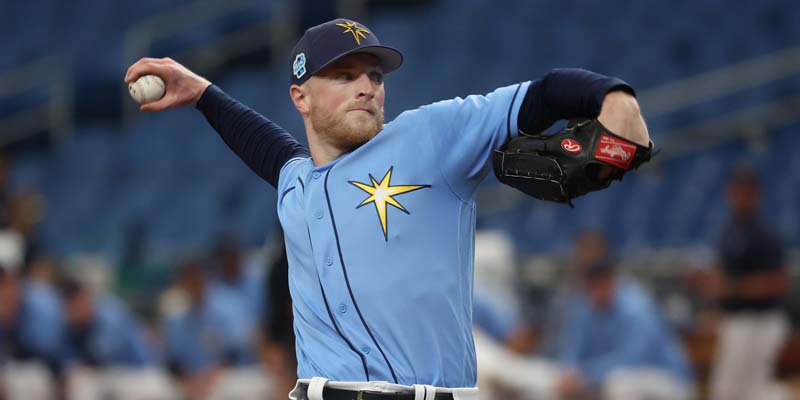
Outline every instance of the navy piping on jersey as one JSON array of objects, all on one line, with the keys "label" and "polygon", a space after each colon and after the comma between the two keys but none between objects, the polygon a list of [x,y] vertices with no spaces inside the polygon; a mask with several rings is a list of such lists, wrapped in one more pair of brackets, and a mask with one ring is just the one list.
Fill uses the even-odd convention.
[{"label": "navy piping on jersey", "polygon": [[357,351],[355,347],[343,334],[340,330],[337,323],[334,318],[333,314],[330,309],[324,289],[318,275],[319,283],[326,309],[330,319],[333,324],[336,331],[339,335],[346,343],[351,350],[358,355],[361,360],[364,371],[366,377],[366,381],[370,381],[369,374],[365,357],[361,352]]},{"label": "navy piping on jersey", "polygon": [[518,84],[509,107],[507,118],[507,140],[511,140],[512,138],[511,128],[510,126],[512,110],[513,110],[516,98],[521,87],[521,84]]},{"label": "navy piping on jersey", "polygon": [[296,188],[297,187],[293,186],[287,189],[282,193],[280,197],[280,201],[284,200],[283,199],[288,193]]},{"label": "navy piping on jersey", "polygon": [[300,178],[299,176],[298,178],[299,183],[300,181],[301,188],[303,191],[304,193],[304,186],[303,182]]},{"label": "navy piping on jersey", "polygon": [[343,257],[340,243],[330,200],[327,186],[329,174],[333,167],[331,167],[325,174],[324,188],[326,200],[335,236],[336,243],[342,269],[344,275],[345,281],[351,300],[364,327],[375,345],[378,349],[387,365],[394,381],[394,383],[398,383],[397,377],[393,368],[380,345],[378,343],[366,322],[355,299],[352,291]]},{"label": "navy piping on jersey", "polygon": [[[351,350],[361,359],[362,365],[364,369],[366,380],[369,381],[369,375],[367,367],[366,360],[362,354],[356,350],[355,346],[348,340],[340,330],[336,322],[330,309],[326,294],[323,287],[320,279],[319,274],[317,274],[318,280],[320,287],[321,292],[327,312],[332,323],[337,333],[346,343]],[[309,243],[311,243],[312,251],[313,253],[313,243],[311,240],[310,230],[307,224],[307,232],[309,240]]]}]

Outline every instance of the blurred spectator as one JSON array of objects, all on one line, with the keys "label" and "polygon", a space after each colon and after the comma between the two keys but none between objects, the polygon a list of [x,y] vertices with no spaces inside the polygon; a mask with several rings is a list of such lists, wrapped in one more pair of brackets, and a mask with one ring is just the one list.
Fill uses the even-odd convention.
[{"label": "blurred spectator", "polygon": [[3,375],[0,379],[0,390],[10,399],[35,398],[53,398],[57,390],[54,378],[58,375],[61,365],[61,320],[56,296],[51,297],[47,287],[39,285],[35,282],[24,283],[18,272],[7,268],[0,268],[0,371]]},{"label": "blurred spectator", "polygon": [[241,325],[242,321],[234,308],[237,304],[222,296],[214,296],[210,289],[203,264],[196,260],[185,263],[180,269],[177,288],[186,302],[165,319],[164,330],[167,362],[176,376],[185,395],[192,399],[223,398],[229,397],[238,398],[237,393],[249,393],[242,398],[261,398],[265,389],[264,375],[253,367],[248,361],[255,358],[252,332],[243,332]]},{"label": "blurred spectator", "polygon": [[493,299],[480,293],[476,293],[473,298],[473,324],[484,331],[497,342],[505,344],[512,340],[516,329],[518,328],[519,322],[513,313],[497,304]]},{"label": "blurred spectator", "polygon": [[618,275],[615,264],[606,256],[587,265],[577,262],[578,272],[575,290],[562,312],[562,321],[557,348],[558,359],[567,370],[560,380],[558,390],[562,398],[582,398],[592,393],[602,393],[609,399],[686,399],[692,398],[691,377],[687,361],[678,341],[660,316],[661,312],[648,293],[632,279]]},{"label": "blurred spectator", "polygon": [[731,213],[730,223],[724,231],[720,245],[720,264],[710,284],[706,285],[707,295],[719,299],[723,312],[711,382],[711,398],[715,400],[745,400],[785,398],[784,390],[771,382],[776,360],[789,332],[789,325],[783,306],[783,300],[789,289],[789,282],[783,246],[775,231],[759,217],[761,193],[759,179],[752,170],[740,169],[733,173],[727,188],[727,199]]},{"label": "blurred spectator", "polygon": [[10,161],[5,153],[0,152],[0,229],[3,229],[7,227],[7,216],[5,212],[8,206],[9,198],[10,197],[9,192],[8,182],[10,170]]},{"label": "blurred spectator", "polygon": [[229,314],[240,319],[237,326],[243,330],[242,335],[252,334],[257,328],[263,313],[263,309],[266,305],[264,295],[264,279],[263,269],[254,263],[246,263],[243,256],[241,247],[237,239],[233,236],[227,236],[218,242],[214,257],[215,273],[210,285],[210,290],[215,297],[219,297],[230,307]]},{"label": "blurred spectator", "polygon": [[271,373],[274,380],[272,395],[274,399],[285,398],[297,381],[296,370],[295,339],[293,325],[293,316],[292,303],[288,283],[288,260],[282,234],[280,233],[277,246],[279,250],[278,255],[272,263],[266,284],[267,288],[269,307],[264,307],[262,357],[264,363]]},{"label": "blurred spectator", "polygon": [[39,193],[31,191],[14,194],[8,200],[7,208],[4,210],[7,223],[7,229],[21,235],[24,244],[23,257],[23,264],[29,264],[38,251],[39,247],[37,232],[38,224],[42,221],[45,211],[45,200]]},{"label": "blurred spectator", "polygon": [[545,357],[558,358],[558,348],[561,335],[563,333],[566,315],[563,310],[568,309],[574,298],[582,292],[580,279],[581,273],[597,262],[611,257],[606,239],[603,232],[589,229],[580,233],[574,243],[563,282],[556,287],[548,302],[543,320],[541,338],[537,351]]},{"label": "blurred spectator", "polygon": [[70,400],[98,400],[107,398],[122,399],[168,399],[174,396],[166,377],[156,369],[156,356],[146,337],[143,328],[123,304],[111,295],[102,295],[92,292],[89,286],[73,279],[65,279],[61,286],[66,327],[65,338],[66,392]]},{"label": "blurred spectator", "polygon": [[490,399],[499,398],[509,399],[522,398],[545,399],[552,397],[560,371],[557,365],[551,361],[536,357],[530,357],[526,354],[536,345],[537,335],[535,330],[527,326],[518,310],[517,279],[513,242],[505,232],[480,230],[475,235],[475,283],[472,314],[474,339],[478,365],[478,385],[481,389],[481,397]]},{"label": "blurred spectator", "polygon": [[152,349],[148,343],[142,327],[119,300],[109,295],[99,295],[92,293],[88,287],[74,280],[67,280],[61,287],[67,329],[66,334],[66,350],[67,362],[71,365],[98,367],[116,366],[143,367],[151,365],[156,361]]},{"label": "blurred spectator", "polygon": [[491,399],[497,398],[512,399],[522,398],[529,399],[553,399],[557,394],[555,385],[562,373],[561,368],[553,361],[538,357],[530,357],[520,353],[517,343],[520,337],[530,337],[534,335],[530,329],[523,327],[516,317],[490,299],[476,293],[473,306],[473,333],[478,363],[478,385],[481,389],[481,397]]}]

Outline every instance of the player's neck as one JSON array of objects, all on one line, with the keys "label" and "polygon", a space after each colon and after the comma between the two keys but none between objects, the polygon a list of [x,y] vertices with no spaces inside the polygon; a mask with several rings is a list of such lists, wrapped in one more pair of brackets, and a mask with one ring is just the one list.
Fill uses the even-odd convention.
[{"label": "player's neck", "polygon": [[327,164],[337,159],[346,152],[342,150],[330,145],[320,138],[320,135],[316,133],[312,127],[307,122],[306,127],[306,133],[312,158],[314,165],[317,167]]}]

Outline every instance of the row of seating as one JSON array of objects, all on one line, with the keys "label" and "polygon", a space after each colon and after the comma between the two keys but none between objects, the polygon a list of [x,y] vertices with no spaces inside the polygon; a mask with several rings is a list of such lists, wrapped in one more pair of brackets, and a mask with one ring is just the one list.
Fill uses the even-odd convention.
[{"label": "row of seating", "polygon": [[[441,99],[487,92],[496,87],[535,77],[556,66],[580,66],[623,77],[643,92],[665,83],[800,44],[800,3],[776,0],[739,4],[735,13],[727,1],[648,3],[625,1],[598,3],[571,1],[553,3],[512,0],[499,7],[494,3],[475,0],[440,0],[423,7],[373,14],[366,23],[386,42],[405,51],[405,66],[387,78],[387,120],[405,110]],[[220,230],[237,230],[248,244],[256,245],[277,228],[274,190],[252,173],[232,154],[195,109],[143,115],[128,127],[112,123],[81,123],[72,139],[45,152],[35,152],[18,156],[13,182],[16,187],[36,187],[48,198],[48,215],[41,228],[43,240],[54,252],[101,251],[120,258],[131,227],[144,226],[148,254],[155,259],[167,259],[179,251],[206,246]],[[512,230],[521,249],[534,252],[565,248],[580,227],[602,227],[625,249],[686,246],[700,242],[713,243],[726,215],[723,193],[725,175],[743,158],[749,158],[765,173],[766,211],[790,243],[800,244],[798,216],[800,167],[793,135],[800,127],[796,123],[769,133],[765,153],[740,140],[677,158],[667,155],[665,161],[628,178],[605,192],[576,201],[577,209],[529,201],[518,202],[506,209],[481,212],[478,225]],[[117,77],[122,64],[116,39],[137,21],[184,3],[149,0],[138,4],[113,2],[75,8],[60,19],[49,14],[67,6],[50,0],[8,4],[7,25],[0,24],[0,32],[17,29],[33,10],[46,10],[41,18],[64,43],[83,39],[99,61],[95,66]],[[230,70],[218,82],[225,90],[282,125],[303,141],[303,126],[287,96],[288,70],[280,61],[271,66]],[[653,119],[652,134],[660,142],[668,141],[665,132],[800,92],[800,79],[792,78],[764,85]],[[13,50],[0,57],[0,69],[27,60],[25,50]],[[42,39],[37,32],[10,45],[24,48]],[[89,26],[75,27],[78,21],[95,21]],[[495,190],[496,183],[490,181],[483,190]],[[117,92],[105,98],[118,99]]]}]

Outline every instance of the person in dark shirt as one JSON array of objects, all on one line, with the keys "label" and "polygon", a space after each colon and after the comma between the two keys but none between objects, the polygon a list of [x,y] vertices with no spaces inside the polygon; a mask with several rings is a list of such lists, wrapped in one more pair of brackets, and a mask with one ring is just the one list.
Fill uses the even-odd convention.
[{"label": "person in dark shirt", "polygon": [[271,262],[268,277],[265,281],[265,292],[269,294],[266,300],[268,307],[264,307],[264,316],[262,324],[263,339],[261,350],[262,359],[266,367],[270,372],[274,381],[273,388],[273,397],[278,398],[285,397],[285,393],[293,387],[296,381],[295,340],[293,325],[292,303],[288,283],[289,279],[288,262],[282,231],[277,240],[279,252]]},{"label": "person in dark shirt", "polygon": [[735,171],[729,181],[726,194],[731,213],[731,218],[722,236],[719,250],[719,261],[713,285],[708,288],[712,298],[718,299],[723,315],[718,336],[717,352],[711,379],[711,399],[716,400],[779,398],[782,389],[770,381],[779,352],[789,333],[789,324],[783,308],[783,300],[789,289],[789,282],[783,245],[775,230],[760,217],[761,186],[757,175],[750,169],[740,169]]}]

